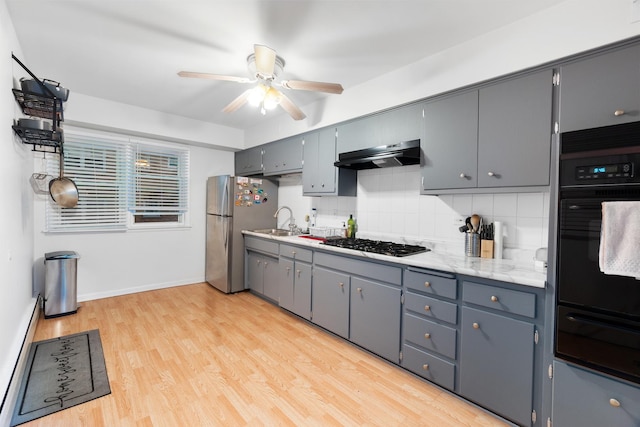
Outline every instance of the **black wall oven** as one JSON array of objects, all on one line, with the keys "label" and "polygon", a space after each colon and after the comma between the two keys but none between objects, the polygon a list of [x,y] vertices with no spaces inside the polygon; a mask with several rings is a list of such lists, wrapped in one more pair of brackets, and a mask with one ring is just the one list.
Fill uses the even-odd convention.
[{"label": "black wall oven", "polygon": [[559,224],[555,356],[640,384],[640,280],[630,277],[603,274],[599,268],[599,255],[602,201],[640,201],[640,123],[625,124],[565,133],[561,135],[559,178]]}]

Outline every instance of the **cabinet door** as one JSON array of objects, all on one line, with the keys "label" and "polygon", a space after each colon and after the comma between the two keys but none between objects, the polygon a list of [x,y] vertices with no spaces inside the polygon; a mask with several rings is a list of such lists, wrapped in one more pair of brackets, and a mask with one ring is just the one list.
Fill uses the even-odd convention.
[{"label": "cabinet door", "polygon": [[341,153],[374,147],[380,145],[381,139],[379,129],[378,115],[374,115],[356,119],[345,124],[339,125],[337,133],[337,152]]},{"label": "cabinet door", "polygon": [[379,145],[388,145],[411,140],[420,139],[422,133],[423,111],[423,104],[413,104],[389,110],[377,115],[378,124],[380,135]]},{"label": "cabinet door", "polygon": [[349,339],[349,276],[319,267],[314,267],[313,274],[312,303],[312,321],[316,324],[344,338]]},{"label": "cabinet door", "polygon": [[293,301],[291,311],[300,316],[308,320],[311,318],[311,309],[312,273],[312,268],[310,264],[295,261],[295,268],[293,272],[294,276]]},{"label": "cabinet door", "polygon": [[249,288],[253,291],[263,295],[264,290],[263,286],[264,268],[264,262],[262,256],[254,252],[249,251],[247,256],[247,260],[248,264],[247,269],[248,279],[247,279]]},{"label": "cabinet door", "polygon": [[334,165],[336,158],[335,128],[327,128],[319,131],[318,135],[317,168],[317,181],[319,186],[316,190],[321,193],[336,193],[337,168]]},{"label": "cabinet door", "polygon": [[421,167],[423,189],[441,189],[472,188],[477,186],[477,146],[478,124],[478,91],[473,91],[428,103],[424,106],[424,137],[421,142],[421,146],[423,153],[423,163]]},{"label": "cabinet door", "polygon": [[351,277],[350,340],[355,343],[395,363],[399,362],[400,342],[401,294],[400,288],[394,287],[355,277]]},{"label": "cabinet door", "polygon": [[552,125],[552,69],[539,72],[499,83],[480,89],[479,94],[478,172],[478,187],[535,186],[545,186],[549,184]]},{"label": "cabinet door", "polygon": [[553,374],[553,394],[552,421],[554,427],[571,427],[575,426],[588,427],[612,426],[619,427],[636,427],[640,425],[640,388],[575,367],[556,361],[555,360]]},{"label": "cabinet door", "polygon": [[561,67],[560,92],[560,128],[562,132],[605,126],[640,120],[640,46],[633,46],[576,62]]},{"label": "cabinet door", "polygon": [[281,277],[279,289],[279,306],[289,311],[293,311],[294,301],[294,261],[286,258],[280,258],[279,263],[279,268],[281,271]]},{"label": "cabinet door", "polygon": [[276,175],[284,173],[298,172],[302,170],[302,137],[297,136],[270,143],[264,147],[263,161],[264,167],[264,175]]},{"label": "cabinet door", "polygon": [[263,260],[264,274],[263,295],[275,301],[278,301],[281,276],[278,264],[278,259],[271,257],[264,257]]},{"label": "cabinet door", "polygon": [[460,363],[460,394],[492,411],[521,425],[531,425],[533,378],[534,328],[532,324],[463,306],[462,313]]},{"label": "cabinet door", "polygon": [[262,172],[262,147],[255,147],[235,153],[235,175],[242,176],[256,174]]}]

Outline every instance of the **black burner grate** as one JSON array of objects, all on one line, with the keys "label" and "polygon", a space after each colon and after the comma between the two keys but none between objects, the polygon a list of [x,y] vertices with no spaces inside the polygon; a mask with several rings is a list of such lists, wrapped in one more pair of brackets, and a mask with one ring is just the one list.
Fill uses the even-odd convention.
[{"label": "black burner grate", "polygon": [[324,244],[331,246],[386,255],[397,257],[401,257],[429,251],[426,247],[417,245],[409,245],[383,241],[379,241],[367,239],[362,239],[340,238],[338,239],[328,239]]}]

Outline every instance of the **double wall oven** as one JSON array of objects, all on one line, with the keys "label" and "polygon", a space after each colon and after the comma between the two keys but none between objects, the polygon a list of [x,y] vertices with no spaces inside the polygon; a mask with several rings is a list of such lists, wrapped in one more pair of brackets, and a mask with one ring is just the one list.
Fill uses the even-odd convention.
[{"label": "double wall oven", "polygon": [[559,175],[559,224],[555,356],[563,359],[640,384],[640,280],[635,278],[601,273],[599,266],[599,251],[603,201],[640,201],[640,123],[625,124],[565,133],[561,135]]}]

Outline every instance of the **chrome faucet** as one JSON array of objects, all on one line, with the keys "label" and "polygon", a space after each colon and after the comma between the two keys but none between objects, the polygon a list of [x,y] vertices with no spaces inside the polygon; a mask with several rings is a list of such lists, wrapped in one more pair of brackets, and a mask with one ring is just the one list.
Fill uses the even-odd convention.
[{"label": "chrome faucet", "polygon": [[286,209],[288,210],[290,215],[289,220],[289,228],[291,232],[294,232],[296,228],[295,220],[293,216],[292,210],[287,206],[283,206],[279,208],[278,208],[274,215],[274,218],[276,218],[276,228],[277,226],[277,219],[278,215],[282,209]]}]

